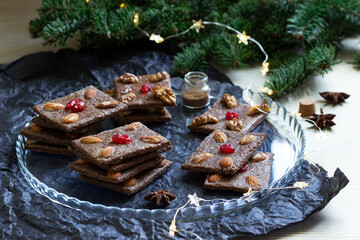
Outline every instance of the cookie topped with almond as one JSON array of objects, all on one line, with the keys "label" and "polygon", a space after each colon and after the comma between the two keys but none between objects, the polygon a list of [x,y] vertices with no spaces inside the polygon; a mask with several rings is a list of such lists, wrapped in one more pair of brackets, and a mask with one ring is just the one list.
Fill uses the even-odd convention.
[{"label": "cookie topped with almond", "polygon": [[194,131],[199,132],[210,133],[216,129],[228,130],[242,132],[247,132],[252,130],[266,118],[267,114],[265,114],[271,110],[266,104],[252,107],[247,104],[238,102],[234,96],[228,94],[224,94],[221,99],[217,100],[209,110],[199,116],[195,116],[188,128]]},{"label": "cookie topped with almond", "polygon": [[128,125],[101,132],[101,133],[84,137],[73,141],[71,144],[74,150],[74,154],[83,159],[85,159],[90,162],[97,165],[108,164],[119,164],[126,159],[143,154],[150,153],[163,148],[171,149],[171,144],[169,140],[139,122],[135,122]]},{"label": "cookie topped with almond", "polygon": [[81,128],[104,119],[112,117],[115,114],[127,109],[127,105],[112,98],[103,92],[92,86],[89,86],[66,96],[37,105],[32,108],[40,117],[53,126],[53,128],[68,132],[73,132]]},{"label": "cookie topped with almond", "polygon": [[266,138],[266,134],[262,133],[248,133],[224,130],[216,130],[205,138],[196,150],[185,162],[181,167],[184,170],[205,172],[223,174],[234,174],[239,171],[243,164],[247,162],[250,157],[254,155],[256,151],[262,144]]},{"label": "cookie topped with almond", "polygon": [[204,184],[204,188],[207,189],[225,190],[243,192],[247,192],[250,187],[252,191],[260,190],[268,186],[270,181],[272,163],[273,161],[273,154],[269,152],[258,152],[252,156],[247,164],[237,173],[233,175],[213,174],[209,174],[206,179]]}]

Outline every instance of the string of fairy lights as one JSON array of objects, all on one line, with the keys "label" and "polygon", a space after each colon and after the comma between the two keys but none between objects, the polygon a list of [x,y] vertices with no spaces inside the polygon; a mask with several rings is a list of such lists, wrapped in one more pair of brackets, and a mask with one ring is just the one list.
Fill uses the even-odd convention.
[{"label": "string of fairy lights", "polygon": [[150,34],[144,30],[139,27],[140,14],[136,13],[134,16],[134,20],[133,21],[136,28],[140,31],[152,41],[154,41],[157,43],[161,43],[169,39],[181,36],[187,34],[190,30],[195,29],[196,32],[199,33],[201,28],[202,29],[206,27],[203,25],[213,25],[225,28],[235,33],[236,33],[237,38],[239,39],[238,43],[248,45],[248,41],[252,41],[253,42],[257,45],[264,55],[265,57],[264,61],[262,63],[262,67],[261,72],[264,77],[269,70],[268,55],[261,44],[258,41],[247,35],[245,31],[241,32],[235,29],[228,25],[223,24],[218,22],[205,21],[199,20],[198,21],[194,20],[192,25],[188,27],[185,31],[164,37],[154,33]]}]

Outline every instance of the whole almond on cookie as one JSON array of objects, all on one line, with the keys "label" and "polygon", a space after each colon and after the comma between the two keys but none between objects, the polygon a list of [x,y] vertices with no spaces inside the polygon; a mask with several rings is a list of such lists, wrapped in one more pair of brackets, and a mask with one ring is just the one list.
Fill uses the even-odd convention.
[{"label": "whole almond on cookie", "polygon": [[107,108],[113,108],[117,106],[118,104],[118,102],[114,101],[102,101],[104,102],[100,102],[97,106],[96,104],[96,108],[104,109]]},{"label": "whole almond on cookie", "polygon": [[48,103],[44,105],[44,110],[49,111],[57,111],[65,109],[65,106],[63,104],[57,103]]},{"label": "whole almond on cookie", "polygon": [[42,130],[42,128],[41,127],[36,125],[32,125],[31,128],[32,130],[37,132]]},{"label": "whole almond on cookie", "polygon": [[214,138],[216,142],[221,143],[225,143],[227,141],[227,137],[225,133],[218,131],[216,131],[213,136],[213,138]]},{"label": "whole almond on cookie", "polygon": [[122,174],[120,171],[118,172],[109,172],[107,173],[107,177],[111,179],[115,179],[121,176]]},{"label": "whole almond on cookie", "polygon": [[91,99],[95,97],[96,97],[97,93],[97,91],[95,89],[91,88],[87,90],[86,89],[85,95],[84,93],[86,99]]},{"label": "whole almond on cookie", "polygon": [[158,135],[154,135],[152,136],[144,136],[140,137],[140,140],[147,143],[156,144],[161,142],[163,138],[161,138],[163,137]]},{"label": "whole almond on cookie", "polygon": [[106,158],[111,156],[114,150],[114,147],[110,146],[108,147],[104,147],[106,148],[101,149],[100,154],[100,156]]},{"label": "whole almond on cookie", "polygon": [[142,123],[140,122],[134,122],[130,124],[129,124],[126,129],[126,131],[133,131],[142,126]]},{"label": "whole almond on cookie", "polygon": [[74,164],[81,165],[87,164],[87,161],[86,161],[82,159],[78,159],[78,160],[74,162]]},{"label": "whole almond on cookie", "polygon": [[105,91],[106,94],[111,97],[115,98],[115,89],[109,89]]},{"label": "whole almond on cookie", "polygon": [[258,186],[258,180],[255,176],[251,175],[250,175],[245,178],[245,179],[248,184],[253,187]]},{"label": "whole almond on cookie", "polygon": [[160,162],[156,167],[157,168],[161,168],[165,166],[166,165],[166,161],[164,160]]},{"label": "whole almond on cookie", "polygon": [[198,164],[203,162],[214,156],[213,154],[207,153],[203,153],[198,155],[197,155],[190,161],[193,163]]},{"label": "whole almond on cookie", "polygon": [[90,144],[99,143],[103,142],[102,139],[101,139],[97,137],[90,136],[86,136],[86,137],[81,138],[81,142],[83,143]]},{"label": "whole almond on cookie", "polygon": [[240,144],[243,145],[249,144],[250,143],[257,138],[256,137],[255,135],[247,135],[245,136],[240,140]]},{"label": "whole almond on cookie", "polygon": [[267,157],[267,155],[265,153],[261,152],[257,153],[249,160],[252,162],[257,162],[265,160]]},{"label": "whole almond on cookie", "polygon": [[220,174],[212,174],[214,175],[210,175],[208,179],[209,182],[216,182],[221,179],[222,175]]},{"label": "whole almond on cookie", "polygon": [[136,178],[132,178],[130,179],[125,181],[124,184],[124,185],[128,187],[133,186],[135,186],[137,182]]},{"label": "whole almond on cookie", "polygon": [[229,157],[225,157],[221,159],[219,165],[221,166],[219,167],[227,168],[232,166],[233,164],[233,160]]},{"label": "whole almond on cookie", "polygon": [[31,144],[29,145],[37,143],[40,141],[33,139],[27,139],[26,144]]},{"label": "whole almond on cookie", "polygon": [[79,115],[75,113],[71,113],[62,118],[62,122],[67,124],[69,123],[73,123],[77,121],[78,121],[79,117]]}]

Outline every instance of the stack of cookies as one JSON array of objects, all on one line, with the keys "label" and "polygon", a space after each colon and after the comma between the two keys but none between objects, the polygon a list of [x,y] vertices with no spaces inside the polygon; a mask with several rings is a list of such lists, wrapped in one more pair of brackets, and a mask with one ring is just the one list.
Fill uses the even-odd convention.
[{"label": "stack of cookies", "polygon": [[196,150],[186,161],[181,168],[184,170],[196,171],[209,173],[206,179],[204,187],[211,189],[227,190],[242,191],[246,191],[250,188],[257,190],[267,186],[270,180],[271,167],[273,154],[269,153],[256,152],[267,136],[263,133],[254,133],[223,130],[216,130],[208,136],[207,136]]},{"label": "stack of cookies", "polygon": [[120,114],[116,114],[114,118],[117,123],[121,125],[137,121],[144,122],[159,122],[170,121],[172,118],[170,114],[165,107],[168,106],[176,106],[176,97],[171,89],[170,75],[166,71],[162,71],[155,74],[148,75],[136,76],[130,73],[126,73],[118,77],[114,78],[114,82],[115,88],[114,97],[121,102],[127,104],[128,108],[127,111],[121,112]]},{"label": "stack of cookies", "polygon": [[194,118],[192,123],[187,127],[193,131],[208,133],[210,133],[217,129],[236,131],[243,132],[248,132],[252,130],[265,119],[267,115],[266,113],[270,112],[270,108],[267,104],[263,104],[256,106],[251,107],[250,105],[243,103],[239,103],[234,95],[224,94],[221,98],[216,101],[210,109],[201,115]]},{"label": "stack of cookies", "polygon": [[201,115],[193,119],[192,123],[188,126],[191,130],[200,132],[211,133],[200,145],[181,167],[184,170],[204,172],[209,173],[205,181],[204,188],[213,189],[239,191],[245,192],[250,188],[253,190],[259,190],[269,185],[273,157],[272,153],[257,152],[257,150],[262,144],[266,138],[266,134],[262,133],[251,133],[250,131],[253,129],[266,118],[266,113],[270,112],[269,106],[265,104],[251,107],[247,104],[239,103],[234,96],[225,93],[210,109]]},{"label": "stack of cookies", "polygon": [[115,100],[103,92],[92,86],[88,86],[67,96],[53,100],[34,106],[33,109],[39,116],[33,118],[30,125],[21,130],[21,134],[28,138],[25,145],[26,149],[37,151],[66,155],[73,155],[70,146],[72,140],[88,135],[93,134],[99,131],[105,118],[111,118],[114,115],[127,109],[127,105]]},{"label": "stack of cookies", "polygon": [[69,168],[80,173],[80,179],[91,184],[107,188],[130,195],[139,191],[165,172],[173,163],[167,160],[161,154],[171,149],[171,144],[169,140],[151,130],[138,121],[131,124],[105,131],[95,135],[88,136],[72,141],[72,146],[74,150],[74,154],[80,158],[80,159],[69,165]]}]

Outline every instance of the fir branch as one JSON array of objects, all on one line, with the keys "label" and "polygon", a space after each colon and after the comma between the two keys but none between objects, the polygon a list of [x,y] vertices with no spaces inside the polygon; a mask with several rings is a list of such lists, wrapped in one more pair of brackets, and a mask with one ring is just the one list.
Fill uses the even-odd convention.
[{"label": "fir branch", "polygon": [[223,33],[216,37],[216,42],[215,47],[213,50],[214,57],[212,58],[216,64],[222,68],[228,69],[233,68],[240,68],[249,67],[247,62],[250,58],[254,57],[253,54],[254,54],[249,47],[249,45],[242,44],[238,44],[238,39],[235,34]]},{"label": "fir branch", "polygon": [[103,35],[110,39],[111,37],[111,32],[109,28],[110,21],[110,17],[108,15],[108,11],[107,13],[106,9],[100,8],[101,9],[97,9],[91,13],[92,23],[94,27],[94,33],[101,35]]},{"label": "fir branch", "polygon": [[173,66],[171,71],[177,74],[182,75],[190,71],[204,71],[207,67],[208,69],[209,65],[205,58],[206,56],[206,52],[202,47],[200,43],[195,43],[190,46],[184,48],[183,52],[182,52],[178,54],[174,57]]},{"label": "fir branch", "polygon": [[316,1],[309,1],[299,5],[297,10],[296,8],[295,13],[291,18],[288,19],[287,31],[297,40],[306,41],[307,43],[311,43],[314,41],[318,41],[319,37],[328,25],[324,18],[322,17],[321,12],[324,11],[322,7],[324,6],[324,0],[320,0]]},{"label": "fir branch", "polygon": [[336,47],[334,46],[325,47],[327,46],[321,46],[313,49],[308,53],[307,57],[309,65],[308,64],[309,73],[310,71],[312,75],[320,75],[324,78],[324,75],[330,71],[332,71],[332,66],[340,62],[336,60]]},{"label": "fir branch", "polygon": [[270,97],[278,98],[288,93],[292,93],[300,86],[310,77],[319,74],[323,75],[329,71],[332,70],[331,66],[337,63],[335,60],[335,47],[333,46],[325,47],[327,46],[321,46],[313,49],[309,52],[299,57],[296,57],[272,71],[264,86],[274,91],[274,94]]},{"label": "fir branch", "polygon": [[336,39],[338,42],[346,36],[350,36],[360,32],[360,1],[344,0],[329,0],[329,6],[328,11],[326,14],[328,17],[328,21],[331,27],[329,32],[333,32],[333,39]]},{"label": "fir branch", "polygon": [[296,55],[296,53],[291,49],[286,50],[282,49],[277,49],[279,50],[275,52],[270,54],[269,57],[269,63],[272,69],[278,68],[284,63],[285,63],[290,60],[288,59],[293,59]]},{"label": "fir branch", "polygon": [[85,29],[88,25],[87,19],[89,12],[85,10],[81,10],[76,13],[74,12],[68,13],[68,15],[61,17],[63,18],[58,18],[52,21],[45,25],[42,31],[42,35],[46,41],[45,44],[52,44],[56,45],[56,43],[61,45],[65,45],[68,38],[72,38],[77,31],[81,31]]}]

